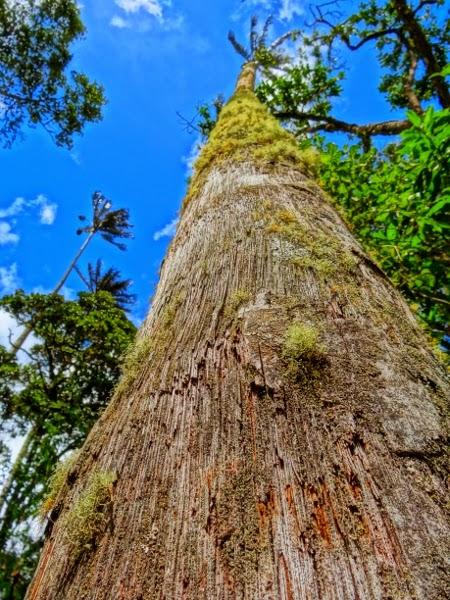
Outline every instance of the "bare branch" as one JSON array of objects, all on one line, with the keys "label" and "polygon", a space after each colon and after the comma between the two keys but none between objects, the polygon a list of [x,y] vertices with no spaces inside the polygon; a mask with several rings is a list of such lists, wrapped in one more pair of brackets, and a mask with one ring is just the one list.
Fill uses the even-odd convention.
[{"label": "bare branch", "polygon": [[300,30],[292,30],[280,36],[273,42],[271,43],[269,47],[269,51],[273,51],[274,50],[283,44],[287,40],[296,38],[300,34]]},{"label": "bare branch", "polygon": [[361,39],[358,43],[354,44],[350,42],[349,36],[342,34],[339,37],[350,50],[354,51],[360,48],[368,42],[379,38],[388,35],[392,34],[399,35],[400,31],[400,28],[385,28],[387,29],[377,31],[372,33]]},{"label": "bare branch", "polygon": [[391,120],[382,122],[366,124],[362,124],[349,123],[330,116],[321,116],[302,111],[292,110],[294,111],[276,112],[273,115],[282,120],[312,121],[318,123],[308,128],[309,132],[323,131],[334,132],[343,132],[352,134],[362,138],[367,138],[376,135],[396,135],[410,127],[410,122],[406,120]]},{"label": "bare branch", "polygon": [[176,114],[179,119],[185,124],[185,129],[188,133],[192,133],[193,131],[197,131],[198,133],[202,133],[200,128],[195,124],[196,120],[199,115],[198,111],[195,116],[190,120],[185,117],[180,113],[176,110]]}]

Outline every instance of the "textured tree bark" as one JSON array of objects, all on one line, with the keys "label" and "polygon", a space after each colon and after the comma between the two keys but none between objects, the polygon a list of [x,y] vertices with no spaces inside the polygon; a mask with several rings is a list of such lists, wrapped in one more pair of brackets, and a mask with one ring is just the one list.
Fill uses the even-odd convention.
[{"label": "textured tree bark", "polygon": [[[161,271],[161,278],[150,313],[140,332],[132,370],[91,433],[50,517],[50,532],[27,600],[74,599],[336,600],[409,599],[443,600],[449,597],[448,554],[449,525],[445,510],[445,414],[448,398],[444,372],[426,346],[424,337],[403,300],[375,264],[365,255],[331,204],[302,168],[287,161],[260,161],[242,158],[212,163],[197,193],[187,205]],[[78,498],[95,468],[117,473],[105,527],[74,561],[64,535],[64,516]],[[315,332],[317,340],[294,339],[293,330]]]}]

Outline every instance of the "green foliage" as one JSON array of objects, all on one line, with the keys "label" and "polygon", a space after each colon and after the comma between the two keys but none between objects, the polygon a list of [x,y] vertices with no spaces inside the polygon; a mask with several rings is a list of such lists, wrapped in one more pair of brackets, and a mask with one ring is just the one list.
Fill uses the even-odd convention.
[{"label": "green foliage", "polygon": [[356,234],[396,285],[415,306],[420,316],[438,338],[447,331],[450,320],[450,305],[448,300],[450,292],[450,258],[448,250],[448,236],[450,228],[450,110],[435,111],[431,106],[422,117],[409,112],[411,127],[402,134],[400,143],[386,148],[384,152],[373,149],[364,153],[359,146],[345,146],[341,149],[334,144],[325,144],[321,179],[324,187],[345,212]]},{"label": "green foliage", "polygon": [[117,478],[115,473],[103,471],[96,471],[92,475],[86,488],[74,502],[72,506],[65,516],[62,525],[64,536],[69,548],[71,557],[75,560],[84,552],[89,550],[99,534],[106,528],[110,515],[108,510],[112,502],[112,487]]},{"label": "green foliage", "polygon": [[85,30],[80,18],[78,4],[73,0],[29,0],[13,2],[8,0],[0,0],[0,97],[2,108],[0,115],[0,136],[5,146],[10,146],[21,133],[24,125],[41,125],[50,133],[57,145],[71,147],[74,134],[80,134],[87,123],[100,120],[102,107],[105,102],[102,88],[89,80],[85,74],[67,70],[72,59],[71,46],[83,36]]},{"label": "green foliage", "polygon": [[16,416],[41,426],[49,433],[68,434],[71,438],[84,436],[102,408],[107,404],[112,389],[120,373],[120,360],[134,333],[135,329],[122,310],[117,307],[111,295],[105,292],[94,293],[80,292],[77,301],[67,301],[60,295],[25,294],[19,291],[14,294],[0,299],[0,305],[21,323],[33,321],[37,341],[29,353],[32,362],[21,366],[19,380],[22,389],[16,391],[10,402],[3,403],[3,413],[5,417]]},{"label": "green foliage", "polygon": [[281,75],[275,76],[262,80],[257,87],[256,92],[259,99],[268,106],[269,110],[276,116],[280,115],[281,122],[290,122],[296,134],[305,133],[310,127],[310,118],[290,120],[290,115],[305,113],[309,115],[320,116],[328,115],[331,109],[331,99],[340,96],[341,90],[340,80],[344,77],[342,72],[333,73],[330,66],[320,61],[317,55],[314,60],[304,52],[299,52],[296,63],[287,67]]},{"label": "green foliage", "polygon": [[420,3],[411,11],[410,2],[369,0],[361,3],[346,17],[334,21],[331,5],[329,15],[316,8],[317,25],[326,25],[326,32],[318,27],[312,37],[316,43],[325,44],[331,54],[339,41],[352,51],[357,50],[367,44],[374,44],[377,53],[378,63],[383,68],[378,90],[386,95],[390,105],[397,108],[411,107],[411,93],[421,102],[436,96],[437,92],[432,73],[436,74],[443,69],[448,62],[448,45],[450,41],[450,29],[447,12],[440,7],[444,6],[446,0],[436,0]]},{"label": "green foliage", "polygon": [[46,497],[46,510],[50,509],[64,480],[64,470],[59,470],[53,481],[48,482],[54,468],[62,456],[81,445],[99,413],[108,403],[121,371],[122,357],[134,337],[135,328],[108,292],[80,293],[76,300],[69,301],[58,295],[25,294],[20,291],[0,299],[0,305],[20,323],[33,322],[36,340],[26,354],[28,362],[19,365],[13,355],[0,348],[0,388],[3,393],[0,401],[1,429],[4,434],[15,436],[30,430],[28,447],[14,474],[14,481],[8,492],[0,526],[0,597],[22,598],[34,568],[42,537],[30,534],[30,521],[37,515],[42,499]]}]

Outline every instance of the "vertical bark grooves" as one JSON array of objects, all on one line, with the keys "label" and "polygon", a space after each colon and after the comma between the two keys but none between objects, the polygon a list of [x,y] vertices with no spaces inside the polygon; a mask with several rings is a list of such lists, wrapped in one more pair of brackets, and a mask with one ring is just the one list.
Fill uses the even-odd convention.
[{"label": "vertical bark grooves", "polygon": [[244,64],[242,68],[236,84],[235,92],[244,91],[253,91],[255,86],[256,72],[256,64],[253,60]]},{"label": "vertical bark grooves", "polygon": [[[165,260],[152,308],[139,336],[132,379],[121,388],[89,436],[70,481],[28,595],[28,600],[178,599],[315,600],[425,599],[442,600],[449,595],[447,555],[449,526],[445,505],[445,417],[448,398],[444,372],[426,347],[423,336],[405,304],[383,274],[364,253],[318,187],[294,166],[246,161],[212,166],[198,195],[187,206]],[[64,515],[85,488],[93,468],[117,472],[109,524],[75,562],[64,537]],[[313,342],[301,336],[308,331]]]}]

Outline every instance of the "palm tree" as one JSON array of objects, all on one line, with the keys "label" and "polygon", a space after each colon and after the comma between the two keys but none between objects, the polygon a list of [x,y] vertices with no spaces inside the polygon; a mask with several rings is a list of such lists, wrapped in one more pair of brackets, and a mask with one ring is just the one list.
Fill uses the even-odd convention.
[{"label": "palm tree", "polygon": [[[92,215],[90,223],[76,230],[77,235],[84,233],[87,235],[77,252],[59,281],[51,293],[56,295],[64,285],[72,271],[76,266],[80,258],[95,235],[99,233],[104,240],[112,244],[122,250],[126,250],[126,245],[118,241],[118,239],[129,238],[133,237],[130,231],[131,226],[129,222],[129,213],[127,209],[122,209],[112,210],[112,203],[101,192],[95,191],[92,197]],[[28,323],[24,328],[20,335],[12,344],[11,352],[15,355],[21,348],[33,329],[33,323]],[[87,221],[87,217],[80,214],[79,219],[83,222]]]},{"label": "palm tree", "polygon": [[125,365],[124,377],[110,405],[91,432],[77,462],[59,488],[51,519],[52,526],[27,600],[138,598],[232,600],[313,600],[447,597],[446,546],[450,531],[445,517],[444,418],[448,387],[444,371],[427,347],[423,334],[401,296],[361,248],[313,178],[314,163],[259,102],[253,92],[257,63],[251,60],[244,64],[232,98],[220,113],[219,119],[197,162],[175,238],[168,251],[152,307]]},{"label": "palm tree", "polygon": [[129,305],[136,301],[136,296],[127,291],[133,282],[129,279],[123,280],[118,269],[112,268],[102,272],[103,264],[100,259],[94,264],[88,262],[88,272],[86,277],[76,265],[75,270],[90,292],[94,292],[104,291],[109,293],[115,298],[117,306],[125,310],[129,310]]}]

